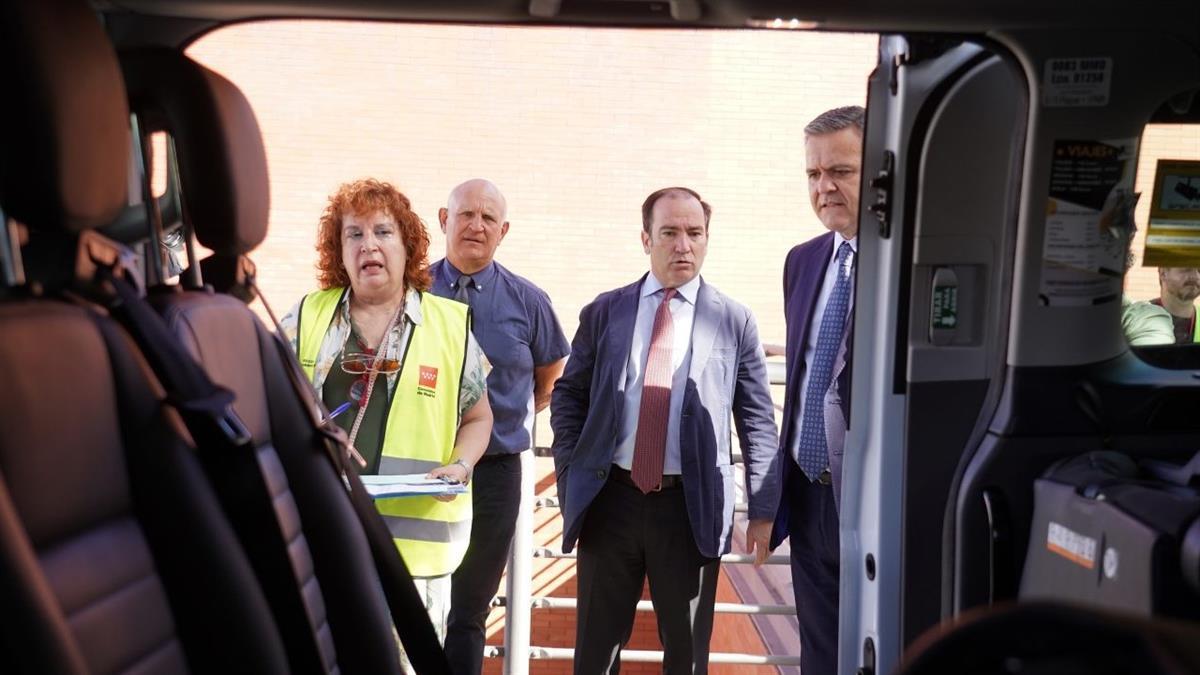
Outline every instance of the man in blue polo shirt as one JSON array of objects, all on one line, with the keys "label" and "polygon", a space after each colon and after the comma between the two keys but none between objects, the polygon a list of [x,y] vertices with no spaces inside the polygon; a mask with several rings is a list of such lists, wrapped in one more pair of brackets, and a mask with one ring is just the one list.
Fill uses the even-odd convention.
[{"label": "man in blue polo shirt", "polygon": [[455,675],[477,675],[481,672],[486,618],[506,563],[520,504],[521,467],[519,453],[529,448],[535,412],[548,406],[554,383],[562,373],[570,347],[545,292],[530,282],[506,269],[492,258],[508,230],[505,198],[492,182],[475,178],[456,187],[439,213],[440,226],[446,237],[446,257],[431,264],[432,293],[466,302],[474,313],[473,333],[492,366],[486,381],[494,419],[490,443],[483,458],[475,466],[472,478],[474,516],[469,547],[464,559],[453,576],[445,651]]}]

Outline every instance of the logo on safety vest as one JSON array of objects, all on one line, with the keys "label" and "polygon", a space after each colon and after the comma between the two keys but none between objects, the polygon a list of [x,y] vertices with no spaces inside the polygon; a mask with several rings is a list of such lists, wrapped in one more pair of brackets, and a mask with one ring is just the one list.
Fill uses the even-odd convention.
[{"label": "logo on safety vest", "polygon": [[435,397],[438,377],[438,370],[436,367],[421,365],[419,368],[419,380],[417,388],[418,394],[430,397]]}]

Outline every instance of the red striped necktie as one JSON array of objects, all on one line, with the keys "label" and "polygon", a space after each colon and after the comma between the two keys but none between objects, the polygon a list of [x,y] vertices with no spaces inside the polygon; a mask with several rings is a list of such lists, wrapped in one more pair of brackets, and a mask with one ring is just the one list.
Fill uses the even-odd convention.
[{"label": "red striped necktie", "polygon": [[664,298],[656,312],[652,330],[652,335],[644,372],[634,453],[631,471],[632,480],[645,494],[661,488],[665,454],[673,374],[672,369],[673,322],[670,310],[670,303],[678,289],[664,289]]}]

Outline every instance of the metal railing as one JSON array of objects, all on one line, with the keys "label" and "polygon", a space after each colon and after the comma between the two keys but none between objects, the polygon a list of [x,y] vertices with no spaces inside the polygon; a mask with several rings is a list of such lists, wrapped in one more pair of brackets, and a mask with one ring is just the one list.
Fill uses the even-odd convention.
[{"label": "metal railing", "polygon": [[[717,602],[714,606],[715,613],[739,614],[795,615],[795,607],[791,605],[758,605],[735,603]],[[577,605],[577,598],[548,596],[542,597],[535,596],[531,600],[531,606],[535,609],[575,609]],[[640,612],[653,611],[652,601],[642,600],[637,603],[636,610]],[[492,603],[492,607],[508,607],[506,596],[496,596]]]},{"label": "metal railing", "polygon": [[[798,656],[778,655],[758,655],[754,654],[713,652],[709,654],[709,664],[772,665],[797,666],[801,664]],[[539,647],[527,647],[528,658],[534,660],[572,660],[574,656],[573,648]],[[661,663],[663,659],[663,652],[654,650],[622,650],[620,658],[621,662],[638,662]],[[484,657],[505,659],[505,672],[508,673],[509,655],[504,647],[488,646],[485,650]]]},{"label": "metal railing", "polygon": [[[521,504],[507,568],[505,593],[494,598],[492,606],[505,608],[504,647],[488,645],[484,652],[485,658],[503,658],[503,672],[507,675],[528,675],[530,660],[573,660],[573,648],[546,647],[531,645],[531,611],[535,609],[574,609],[577,605],[577,598],[545,597],[532,597],[533,558],[552,559],[575,559],[577,555],[535,545],[533,539],[533,514],[536,509],[559,508],[557,496],[536,497],[535,456],[551,457],[550,448],[537,446],[536,419],[531,437],[533,452],[521,453],[522,482],[521,487]],[[797,666],[801,663],[798,655],[763,655],[739,653],[710,653],[709,660],[714,664],[769,665]],[[795,615],[795,606],[717,602],[714,607],[714,613],[748,615]],[[620,656],[622,662],[662,662],[663,652],[651,650],[623,650]],[[721,564],[750,564],[755,560],[753,555],[731,553],[721,556]],[[784,383],[782,364],[769,362],[769,376],[773,385]],[[769,555],[765,565],[790,565],[790,558],[786,555]],[[654,611],[651,601],[638,601],[637,612]],[[734,452],[731,459],[734,464],[742,464],[742,454]],[[746,512],[746,503],[737,503],[734,512]]]},{"label": "metal railing", "polygon": [[[566,559],[574,559],[578,556],[574,553],[564,553],[555,551],[548,547],[534,547],[533,552],[533,558]],[[756,558],[752,555],[744,554],[731,554],[722,555],[720,559],[722,564],[752,564]],[[781,555],[770,555],[764,564],[777,565],[790,565],[790,557]]]},{"label": "metal railing", "polygon": [[[533,453],[523,451],[520,456],[521,468],[521,502],[507,568],[506,597],[514,600],[505,610],[505,647],[503,651],[505,675],[528,675],[528,661],[533,657],[530,645],[531,633],[531,593],[533,570],[533,515],[536,478]],[[536,439],[536,421],[533,439]]]}]

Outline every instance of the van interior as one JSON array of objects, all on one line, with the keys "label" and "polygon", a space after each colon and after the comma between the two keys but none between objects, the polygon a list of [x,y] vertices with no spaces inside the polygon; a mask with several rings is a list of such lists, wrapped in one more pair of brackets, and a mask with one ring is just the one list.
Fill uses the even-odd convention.
[{"label": "van interior", "polygon": [[1134,345],[1123,328],[1124,295],[1158,293],[1153,267],[1200,268],[1200,2],[1081,5],[1063,0],[778,2],[767,0],[550,0],[424,3],[401,0],[2,0],[0,138],[0,364],[6,374],[0,428],[0,671],[7,673],[400,673],[394,642],[400,639],[419,673],[449,672],[402,563],[324,411],[265,309],[253,253],[267,235],[271,173],[255,113],[239,86],[187,55],[189,46],[221,27],[278,19],[604,29],[878,33],[878,59],[867,80],[852,409],[843,472],[840,673],[1200,673],[1200,345]]}]

